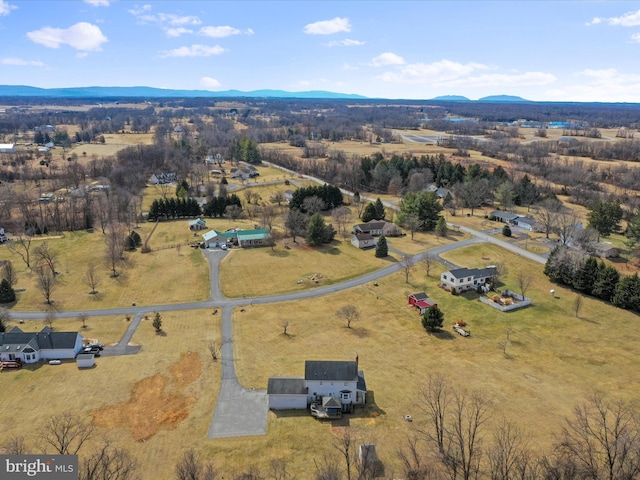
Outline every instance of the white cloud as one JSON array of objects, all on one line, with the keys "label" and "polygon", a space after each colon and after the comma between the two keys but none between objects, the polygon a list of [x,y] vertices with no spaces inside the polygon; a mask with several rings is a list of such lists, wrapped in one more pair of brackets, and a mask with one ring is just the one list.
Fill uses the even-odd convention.
[{"label": "white cloud", "polygon": [[586,23],[587,26],[599,24],[606,21],[609,25],[616,26],[631,27],[640,26],[640,10],[628,12],[618,17],[601,18],[603,17],[594,17],[591,21]]},{"label": "white cloud", "polygon": [[634,33],[636,34],[632,34],[631,37],[632,41],[639,43],[640,43],[640,33]]},{"label": "white cloud", "polygon": [[597,70],[589,69],[578,72],[579,83],[547,91],[544,96],[551,101],[567,101],[590,102],[596,101],[605,102],[640,102],[640,74],[624,74],[614,68]]},{"label": "white cloud", "polygon": [[92,6],[97,7],[103,7],[101,6],[107,7],[111,4],[109,0],[84,0],[84,2]]},{"label": "white cloud", "polygon": [[79,22],[66,29],[47,27],[27,33],[27,37],[35,43],[43,45],[50,48],[58,48],[62,45],[68,45],[75,49],[85,51],[100,51],[102,43],[109,41],[103,34],[98,26],[85,22]]},{"label": "white cloud", "polygon": [[351,32],[351,26],[348,18],[343,18],[337,17],[331,20],[319,21],[314,23],[308,24],[304,27],[304,33],[318,35],[327,35],[342,32]]},{"label": "white cloud", "polygon": [[163,58],[170,57],[203,57],[217,55],[221,54],[226,51],[224,48],[218,45],[212,46],[193,44],[195,45],[181,47],[163,52],[160,56]]},{"label": "white cloud", "polygon": [[386,72],[378,77],[383,81],[395,83],[413,84],[430,83],[454,80],[466,76],[477,70],[487,69],[488,67],[482,64],[472,63],[463,64],[447,60],[443,60],[429,64],[420,63],[412,64],[408,64],[401,67],[396,71],[390,72]]},{"label": "white cloud", "polygon": [[176,27],[174,28],[169,28],[165,29],[165,33],[170,37],[179,37],[184,34],[190,34],[194,31],[183,27]]},{"label": "white cloud", "polygon": [[401,65],[405,63],[404,59],[400,56],[396,54],[389,52],[385,52],[372,59],[371,64],[372,66],[376,67],[390,65]]},{"label": "white cloud", "polygon": [[221,86],[220,82],[214,78],[210,77],[202,77],[200,81],[201,85],[207,88],[217,88]]},{"label": "white cloud", "polygon": [[32,66],[43,67],[45,66],[44,62],[40,61],[30,61],[19,58],[8,57],[0,59],[0,64],[6,65],[23,66]]},{"label": "white cloud", "polygon": [[222,38],[242,33],[239,29],[229,26],[207,26],[203,27],[199,30],[199,34],[205,36],[215,38]]},{"label": "white cloud", "polygon": [[365,43],[366,42],[357,40],[349,39],[344,39],[342,40],[338,40],[332,41],[327,43],[326,46],[333,47],[340,47],[361,46],[365,44]]},{"label": "white cloud", "polygon": [[306,80],[302,80],[298,81],[297,85],[301,87],[307,87],[311,85],[311,82]]},{"label": "white cloud", "polygon": [[143,14],[143,13],[151,11],[152,7],[148,4],[146,4],[142,6],[141,7],[137,5],[132,9],[128,10],[129,13],[135,16],[137,16]]},{"label": "white cloud", "polygon": [[5,0],[0,0],[0,16],[5,16],[10,14],[11,10],[13,10],[18,8],[17,6],[11,5]]}]

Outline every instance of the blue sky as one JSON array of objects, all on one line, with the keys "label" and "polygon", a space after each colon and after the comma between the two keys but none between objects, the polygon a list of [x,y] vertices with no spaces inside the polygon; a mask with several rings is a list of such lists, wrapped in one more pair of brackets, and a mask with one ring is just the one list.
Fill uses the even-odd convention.
[{"label": "blue sky", "polygon": [[43,88],[89,86],[147,86],[178,89],[236,90],[279,89],[292,91],[325,90],[383,98],[427,99],[451,93],[475,99],[493,94],[508,94],[541,101],[595,101],[640,102],[640,2],[624,1],[425,1],[202,1],[56,0],[0,0],[0,84],[37,86]]}]

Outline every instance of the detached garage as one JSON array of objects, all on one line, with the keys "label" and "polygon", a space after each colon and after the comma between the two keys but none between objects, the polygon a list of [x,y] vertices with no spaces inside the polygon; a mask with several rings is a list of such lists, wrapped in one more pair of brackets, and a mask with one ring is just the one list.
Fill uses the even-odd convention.
[{"label": "detached garage", "polygon": [[307,409],[307,388],[305,379],[301,377],[270,377],[268,381],[268,387],[267,392],[269,400],[269,409],[275,410],[296,409]]},{"label": "detached garage", "polygon": [[95,358],[94,354],[78,354],[76,358],[77,366],[79,368],[90,368],[94,366],[95,362]]}]

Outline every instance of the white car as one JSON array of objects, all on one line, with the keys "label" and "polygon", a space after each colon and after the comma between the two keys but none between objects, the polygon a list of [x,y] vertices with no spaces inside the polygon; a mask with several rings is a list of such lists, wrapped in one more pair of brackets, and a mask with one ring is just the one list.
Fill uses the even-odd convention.
[{"label": "white car", "polygon": [[57,365],[61,364],[61,360],[57,359],[52,359],[54,360],[49,360],[48,364],[49,363],[51,365]]},{"label": "white car", "polygon": [[225,244],[221,244],[220,247],[223,250],[228,250],[228,246]]}]

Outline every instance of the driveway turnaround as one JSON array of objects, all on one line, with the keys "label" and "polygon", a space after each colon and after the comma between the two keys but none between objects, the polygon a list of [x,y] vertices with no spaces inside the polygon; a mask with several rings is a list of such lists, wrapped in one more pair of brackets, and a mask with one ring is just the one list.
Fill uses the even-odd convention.
[{"label": "driveway turnaround", "polygon": [[216,438],[259,435],[266,435],[268,409],[268,398],[265,390],[250,390],[243,387],[234,379],[223,379],[216,405],[212,422],[208,434],[208,438]]}]

